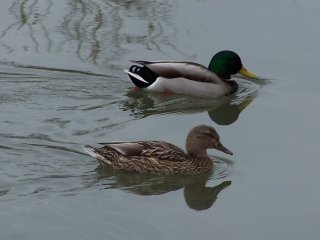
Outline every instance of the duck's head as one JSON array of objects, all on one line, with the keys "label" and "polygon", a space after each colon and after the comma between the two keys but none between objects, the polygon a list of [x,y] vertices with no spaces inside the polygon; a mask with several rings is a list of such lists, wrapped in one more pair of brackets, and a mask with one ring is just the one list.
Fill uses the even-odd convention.
[{"label": "duck's head", "polygon": [[217,53],[213,56],[208,67],[208,69],[212,71],[222,78],[226,79],[230,79],[231,75],[239,73],[240,74],[250,78],[258,78],[257,76],[249,71],[243,66],[240,58],[239,55],[232,51],[226,50]]},{"label": "duck's head", "polygon": [[187,137],[186,144],[186,149],[188,153],[193,155],[196,156],[206,156],[206,150],[212,148],[214,148],[227,154],[228,154],[232,155],[233,153],[228,149],[221,144],[219,135],[218,134],[214,128],[206,125],[200,125],[195,127],[189,132],[189,133]]}]

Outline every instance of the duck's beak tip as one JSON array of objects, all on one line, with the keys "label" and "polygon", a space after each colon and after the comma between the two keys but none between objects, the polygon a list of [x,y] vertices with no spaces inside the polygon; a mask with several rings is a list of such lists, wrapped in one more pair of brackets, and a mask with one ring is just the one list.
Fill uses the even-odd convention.
[{"label": "duck's beak tip", "polygon": [[255,74],[251,72],[244,67],[242,67],[238,73],[249,78],[254,79],[259,79],[259,77]]},{"label": "duck's beak tip", "polygon": [[225,147],[224,147],[220,142],[216,148],[218,150],[230,155],[233,155],[233,152],[228,149]]}]

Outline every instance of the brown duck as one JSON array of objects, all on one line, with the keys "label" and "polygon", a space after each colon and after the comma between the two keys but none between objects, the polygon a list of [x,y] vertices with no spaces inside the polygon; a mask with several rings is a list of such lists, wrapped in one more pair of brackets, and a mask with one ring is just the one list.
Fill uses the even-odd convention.
[{"label": "brown duck", "polygon": [[198,174],[212,170],[213,166],[213,161],[207,154],[207,149],[214,148],[228,154],[234,154],[220,143],[220,137],[213,127],[205,125],[200,125],[193,128],[189,133],[186,140],[186,152],[180,148],[172,144],[161,141],[147,141],[125,142],[120,142],[100,143],[105,146],[98,149],[88,145],[84,146],[84,149],[87,153],[96,158],[102,163],[115,169],[124,170],[132,172],[155,174],[161,174],[165,175],[174,174],[189,175]]}]

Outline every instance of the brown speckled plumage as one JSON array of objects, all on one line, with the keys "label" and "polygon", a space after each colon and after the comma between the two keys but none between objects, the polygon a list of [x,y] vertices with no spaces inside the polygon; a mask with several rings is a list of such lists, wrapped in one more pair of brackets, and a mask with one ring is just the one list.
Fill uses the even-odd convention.
[{"label": "brown speckled plumage", "polygon": [[84,147],[84,150],[96,158],[102,163],[107,165],[115,169],[119,169],[128,171],[132,171],[141,173],[160,174],[179,174],[188,175],[197,174],[209,171],[213,168],[213,162],[206,153],[207,148],[215,148],[228,154],[232,154],[232,152],[225,148],[219,141],[219,136],[213,128],[205,125],[200,125],[193,128],[189,133],[186,142],[186,152],[174,145],[163,141],[148,141],[126,142],[122,142],[102,143],[103,147],[99,148],[95,148],[88,145]]}]

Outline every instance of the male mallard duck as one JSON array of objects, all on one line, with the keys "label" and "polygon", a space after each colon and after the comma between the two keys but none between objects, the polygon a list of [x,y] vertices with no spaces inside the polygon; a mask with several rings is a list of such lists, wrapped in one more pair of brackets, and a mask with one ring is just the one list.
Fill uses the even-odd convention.
[{"label": "male mallard duck", "polygon": [[189,133],[186,140],[186,152],[174,145],[163,141],[148,141],[126,142],[121,142],[101,143],[104,147],[97,148],[87,145],[83,148],[87,153],[96,158],[102,163],[115,169],[119,169],[132,172],[156,174],[177,174],[188,175],[197,174],[209,171],[213,168],[213,162],[207,154],[206,150],[210,148],[214,148],[228,154],[234,154],[222,145],[219,140],[220,138],[214,128],[206,125],[200,125],[193,128]]},{"label": "male mallard duck", "polygon": [[231,79],[231,75],[238,73],[250,78],[257,78],[257,76],[244,68],[240,58],[235,52],[226,50],[217,53],[212,58],[208,68],[202,65],[193,62],[171,61],[131,61],[143,66],[132,65],[129,70],[125,70],[134,84],[139,88],[143,88],[147,90],[159,92],[165,92],[183,94],[199,97],[218,97],[230,95],[237,91],[238,87],[237,83],[234,81],[226,81]]}]

